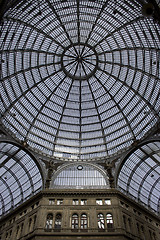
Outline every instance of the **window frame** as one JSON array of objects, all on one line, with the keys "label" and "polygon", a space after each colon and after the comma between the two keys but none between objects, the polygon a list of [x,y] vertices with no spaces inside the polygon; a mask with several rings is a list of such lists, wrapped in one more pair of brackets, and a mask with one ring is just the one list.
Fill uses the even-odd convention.
[{"label": "window frame", "polygon": [[104,214],[103,213],[99,213],[98,212],[97,217],[98,231],[105,231],[105,221]]},{"label": "window frame", "polygon": [[73,199],[72,202],[73,205],[79,205],[79,199]]},{"label": "window frame", "polygon": [[86,213],[82,213],[80,216],[80,227],[81,231],[87,231],[88,227],[88,215]]},{"label": "window frame", "polygon": [[55,199],[49,199],[49,205],[55,205],[56,202]]},{"label": "window frame", "polygon": [[[48,213],[46,219],[45,225],[45,229],[49,230],[53,228],[53,214],[52,213]],[[49,217],[50,217],[50,218],[49,219]]]},{"label": "window frame", "polygon": [[96,205],[103,205],[103,199],[96,199]]},{"label": "window frame", "polygon": [[71,222],[71,227],[72,231],[78,231],[79,227],[79,215],[77,213],[73,213],[72,215]]},{"label": "window frame", "polygon": [[62,225],[62,214],[60,213],[56,213],[54,223],[54,231],[61,231]]},{"label": "window frame", "polygon": [[63,199],[57,199],[57,205],[63,205]]},{"label": "window frame", "polygon": [[112,213],[106,213],[106,225],[107,229],[113,229],[113,217]]}]

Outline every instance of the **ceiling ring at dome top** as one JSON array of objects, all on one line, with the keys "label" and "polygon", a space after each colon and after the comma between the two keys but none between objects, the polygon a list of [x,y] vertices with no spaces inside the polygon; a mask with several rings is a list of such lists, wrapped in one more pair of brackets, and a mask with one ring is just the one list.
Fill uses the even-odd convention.
[{"label": "ceiling ring at dome top", "polygon": [[95,74],[96,71],[98,66],[98,56],[96,52],[92,47],[87,44],[81,43],[76,43],[69,46],[64,50],[64,51],[61,58],[61,62],[63,70],[68,77],[78,80],[86,80]]}]

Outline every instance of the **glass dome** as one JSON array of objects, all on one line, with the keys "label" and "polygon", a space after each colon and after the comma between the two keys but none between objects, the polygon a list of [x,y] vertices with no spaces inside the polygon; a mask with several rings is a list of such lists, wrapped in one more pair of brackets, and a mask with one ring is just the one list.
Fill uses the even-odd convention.
[{"label": "glass dome", "polygon": [[153,18],[147,18],[143,16],[141,11],[142,5],[136,0],[130,0],[89,1],[83,0],[77,1],[43,0],[29,1],[21,1],[5,12],[1,28],[1,79],[0,83],[1,99],[1,122],[7,131],[18,140],[27,142],[29,148],[51,157],[68,161],[91,161],[109,158],[129,149],[136,140],[140,140],[146,137],[159,121],[160,89],[159,76],[160,72],[159,61],[160,57],[159,40],[159,24],[155,22]]}]

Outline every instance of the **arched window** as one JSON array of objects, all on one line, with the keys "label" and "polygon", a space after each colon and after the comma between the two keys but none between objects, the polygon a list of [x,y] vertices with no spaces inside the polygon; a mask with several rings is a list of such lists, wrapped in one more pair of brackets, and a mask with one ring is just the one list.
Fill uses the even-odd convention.
[{"label": "arched window", "polygon": [[127,216],[123,215],[123,220],[125,231],[127,229],[126,224],[126,217]]},{"label": "arched window", "polygon": [[81,216],[80,225],[81,223],[80,228],[85,231],[86,230],[87,230],[88,225],[87,214],[83,213],[82,215],[81,213]]},{"label": "arched window", "polygon": [[12,231],[11,229],[9,235],[10,238],[8,239],[11,239]]},{"label": "arched window", "polygon": [[20,229],[19,225],[18,227],[17,225],[16,235],[16,239],[19,239]]},{"label": "arched window", "polygon": [[156,240],[157,239],[156,236],[155,232],[153,232],[153,239]]},{"label": "arched window", "polygon": [[154,239],[152,237],[152,233],[150,229],[149,232],[149,236],[151,240]]},{"label": "arched window", "polygon": [[145,226],[141,225],[141,232],[144,233],[144,227]]},{"label": "arched window", "polygon": [[72,230],[77,231],[78,231],[79,225],[79,219],[78,214],[73,214],[72,217],[72,223],[71,221],[72,226]]},{"label": "arched window", "polygon": [[105,228],[105,224],[104,215],[101,213],[99,213],[98,216],[98,229],[100,230],[104,230]]},{"label": "arched window", "polygon": [[137,225],[137,228],[138,236],[140,236],[140,230],[139,223],[135,224]]},{"label": "arched window", "polygon": [[55,175],[53,180],[51,183],[51,188],[63,188],[68,189],[66,188],[73,189],[85,189],[89,187],[94,189],[101,188],[109,188],[109,183],[108,178],[104,177],[106,176],[101,168],[96,167],[91,164],[84,164],[83,162],[83,165],[75,164],[71,164],[63,168],[63,166]]},{"label": "arched window", "polygon": [[35,214],[34,218],[33,229],[35,228],[37,216]]},{"label": "arched window", "polygon": [[113,219],[112,214],[108,213],[106,216],[107,229],[108,228],[109,229],[113,228]]},{"label": "arched window", "polygon": [[7,240],[8,238],[8,233],[7,231],[5,239]]},{"label": "arched window", "polygon": [[20,233],[20,235],[24,235],[23,234],[24,223],[22,223]]},{"label": "arched window", "polygon": [[30,218],[29,221],[29,233],[32,229],[32,218]]},{"label": "arched window", "polygon": [[53,213],[52,215],[51,213],[47,215],[46,225],[46,229],[52,229],[53,219]]},{"label": "arched window", "polygon": [[57,215],[56,213],[55,222],[55,229],[56,231],[60,231],[62,222],[62,216],[59,212]]},{"label": "arched window", "polygon": [[[128,218],[128,224],[130,233],[132,229],[132,225],[131,220],[132,219]],[[143,228],[142,227],[142,229],[143,229]]]}]

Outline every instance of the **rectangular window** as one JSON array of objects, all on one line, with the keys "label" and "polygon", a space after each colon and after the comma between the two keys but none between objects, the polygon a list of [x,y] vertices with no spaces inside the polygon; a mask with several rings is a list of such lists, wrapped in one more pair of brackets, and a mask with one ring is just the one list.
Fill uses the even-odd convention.
[{"label": "rectangular window", "polygon": [[102,199],[96,199],[96,204],[98,205],[102,205]]},{"label": "rectangular window", "polygon": [[109,199],[105,199],[105,204],[107,205],[111,205],[111,200]]},{"label": "rectangular window", "polygon": [[87,205],[87,199],[81,199],[81,205]]},{"label": "rectangular window", "polygon": [[57,205],[62,205],[63,203],[63,199],[57,199]]},{"label": "rectangular window", "polygon": [[73,205],[78,205],[79,204],[79,200],[77,199],[73,199],[73,203],[72,201]]},{"label": "rectangular window", "polygon": [[54,205],[55,203],[55,199],[49,199],[49,205]]}]

